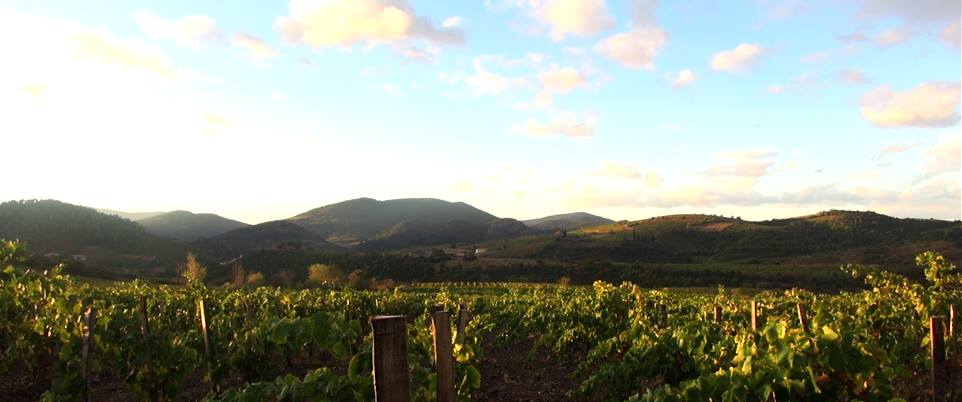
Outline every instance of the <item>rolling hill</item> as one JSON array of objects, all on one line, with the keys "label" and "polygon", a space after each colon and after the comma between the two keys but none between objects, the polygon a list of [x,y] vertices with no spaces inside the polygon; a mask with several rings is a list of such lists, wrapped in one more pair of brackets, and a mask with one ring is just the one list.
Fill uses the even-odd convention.
[{"label": "rolling hill", "polygon": [[161,238],[148,232],[135,222],[116,216],[100,213],[93,209],[52,200],[7,201],[0,205],[0,238],[20,239],[26,242],[29,254],[36,256],[45,256],[49,261],[72,260],[89,265],[107,268],[130,268],[134,269],[157,268],[173,268],[175,261],[183,260],[185,249],[177,242]]},{"label": "rolling hill", "polygon": [[104,214],[117,216],[123,218],[134,221],[145,219],[160,215],[166,213],[162,211],[144,212],[130,212],[118,211],[107,209],[99,209],[99,208],[95,210]]},{"label": "rolling hill", "polygon": [[207,238],[216,236],[232,230],[248,226],[247,224],[222,217],[218,215],[206,213],[197,214],[186,211],[173,211],[136,221],[148,231],[156,235],[167,238],[171,238],[183,241],[192,241],[202,238]]},{"label": "rolling hill", "polygon": [[536,232],[521,222],[513,219],[503,218],[484,223],[477,223],[458,220],[443,222],[427,222],[419,221],[399,223],[384,233],[373,239],[359,244],[356,248],[367,251],[383,251],[433,245],[457,243],[474,243],[492,240],[516,237],[536,233]]},{"label": "rolling hill", "polygon": [[241,227],[213,237],[196,241],[192,245],[198,249],[212,254],[218,258],[233,258],[245,253],[258,250],[296,250],[319,251],[343,251],[343,248],[325,241],[323,237],[296,224],[283,220]]},{"label": "rolling hill", "polygon": [[609,219],[583,212],[572,213],[553,215],[541,218],[521,221],[526,225],[532,228],[551,231],[558,230],[573,230],[586,227],[597,226],[613,223],[614,221]]},{"label": "rolling hill", "polygon": [[493,257],[535,258],[577,260],[602,260],[636,262],[684,263],[735,262],[742,263],[784,263],[791,262],[824,263],[848,262],[910,264],[915,253],[926,250],[936,250],[955,260],[962,256],[962,223],[948,221],[895,218],[871,212],[843,211],[834,210],[796,218],[752,222],[734,218],[709,215],[671,215],[630,222],[624,221],[580,229],[565,236],[553,235],[532,236],[491,242],[486,245]]},{"label": "rolling hill", "polygon": [[426,225],[459,221],[481,225],[485,225],[497,219],[495,216],[462,202],[450,202],[437,199],[425,198],[400,199],[383,201],[367,198],[359,198],[317,208],[287,219],[291,222],[320,235],[329,242],[345,246],[352,246],[387,235],[397,225],[408,222],[416,222],[420,225]]}]

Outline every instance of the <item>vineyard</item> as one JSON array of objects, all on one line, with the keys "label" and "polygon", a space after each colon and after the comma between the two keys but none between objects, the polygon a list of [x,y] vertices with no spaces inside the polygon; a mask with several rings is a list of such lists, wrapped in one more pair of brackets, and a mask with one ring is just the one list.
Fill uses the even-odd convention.
[{"label": "vineyard", "polygon": [[[0,252],[0,334],[0,393],[4,399],[62,401],[167,400],[245,401],[494,400],[683,401],[959,400],[962,396],[962,357],[956,305],[962,304],[962,277],[951,263],[935,253],[922,253],[916,260],[926,279],[922,284],[872,267],[846,266],[841,269],[865,282],[864,291],[818,295],[804,290],[737,295],[720,288],[715,295],[701,295],[598,282],[590,287],[504,285],[469,286],[399,287],[391,291],[364,291],[332,287],[304,289],[208,287],[196,282],[183,286],[164,286],[138,281],[100,287],[79,283],[57,270],[18,268],[23,246],[5,241]],[[536,363],[531,371],[498,372],[498,367],[550,361],[554,378],[540,377]],[[553,385],[545,391],[525,389],[531,381]],[[408,396],[390,390],[406,389]]]}]

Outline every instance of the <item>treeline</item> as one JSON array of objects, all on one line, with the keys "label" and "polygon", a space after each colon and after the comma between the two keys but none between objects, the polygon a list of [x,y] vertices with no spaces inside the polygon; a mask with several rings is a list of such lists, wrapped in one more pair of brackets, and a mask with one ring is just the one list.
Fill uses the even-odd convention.
[{"label": "treeline", "polygon": [[257,272],[264,275],[266,283],[279,286],[303,284],[308,281],[308,267],[317,264],[334,267],[344,276],[354,274],[355,280],[373,286],[389,280],[393,282],[516,282],[590,284],[597,280],[617,283],[627,281],[647,287],[684,287],[725,285],[729,287],[782,288],[800,287],[815,290],[831,291],[860,289],[863,284],[843,272],[835,265],[790,266],[764,265],[684,264],[616,263],[605,261],[566,263],[537,260],[481,264],[436,257],[375,253],[361,254],[297,252],[265,250],[248,255],[229,266],[225,265],[212,270],[209,282],[216,283],[230,282],[233,269],[240,263],[247,272]]}]

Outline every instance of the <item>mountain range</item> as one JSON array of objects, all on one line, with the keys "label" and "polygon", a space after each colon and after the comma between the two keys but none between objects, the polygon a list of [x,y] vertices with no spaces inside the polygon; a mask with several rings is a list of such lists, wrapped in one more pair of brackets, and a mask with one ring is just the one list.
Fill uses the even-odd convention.
[{"label": "mountain range", "polygon": [[426,198],[379,201],[369,198],[359,198],[317,208],[286,219],[250,225],[211,214],[176,211],[156,213],[132,221],[117,211],[105,212],[52,200],[11,201],[0,204],[0,238],[17,238],[25,240],[32,255],[50,260],[70,260],[105,269],[170,271],[189,249],[211,261],[230,261],[243,255],[264,250],[346,254],[379,252],[412,253],[436,249],[486,250],[485,258],[508,260],[609,261],[675,263],[731,262],[746,263],[813,263],[826,262],[907,263],[919,250],[937,250],[956,260],[962,255],[962,224],[958,221],[899,219],[871,212],[831,211],[789,219],[754,221],[711,215],[673,215],[634,221],[616,221],[580,212],[523,221],[500,218],[465,203]]}]

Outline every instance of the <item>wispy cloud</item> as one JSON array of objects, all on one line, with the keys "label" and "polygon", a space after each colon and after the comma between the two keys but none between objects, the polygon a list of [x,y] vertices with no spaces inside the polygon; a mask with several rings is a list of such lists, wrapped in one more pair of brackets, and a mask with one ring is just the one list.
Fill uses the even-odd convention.
[{"label": "wispy cloud", "polygon": [[887,85],[882,85],[865,94],[861,100],[861,113],[863,117],[875,125],[881,127],[945,127],[953,125],[959,121],[960,87],[958,82],[927,82],[909,90],[901,91],[896,91]]}]

